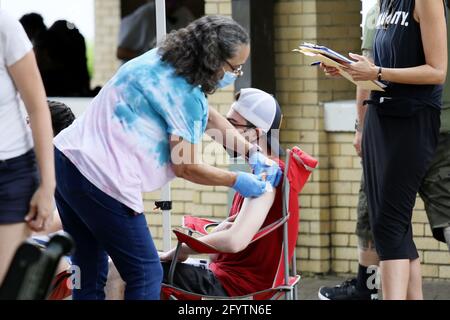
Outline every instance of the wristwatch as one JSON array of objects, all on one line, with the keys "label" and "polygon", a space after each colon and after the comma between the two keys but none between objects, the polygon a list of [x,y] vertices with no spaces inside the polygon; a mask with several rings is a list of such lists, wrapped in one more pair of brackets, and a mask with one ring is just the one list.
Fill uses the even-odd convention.
[{"label": "wristwatch", "polygon": [[377,78],[378,81],[382,81],[382,69],[381,65],[378,69]]},{"label": "wristwatch", "polygon": [[363,130],[363,128],[360,124],[357,118],[355,121],[355,130],[358,132],[362,132]]}]

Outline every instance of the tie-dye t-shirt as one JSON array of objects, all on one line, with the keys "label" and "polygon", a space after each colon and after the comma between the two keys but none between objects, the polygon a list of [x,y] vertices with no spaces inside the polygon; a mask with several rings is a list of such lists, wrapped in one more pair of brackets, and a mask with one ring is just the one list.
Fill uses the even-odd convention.
[{"label": "tie-dye t-shirt", "polygon": [[55,146],[69,158],[83,175],[93,184],[107,194],[139,213],[143,212],[142,192],[151,192],[161,187],[175,177],[170,165],[170,154],[169,141],[170,135],[179,136],[193,144],[197,144],[201,139],[207,125],[208,109],[206,98],[200,87],[192,86],[182,77],[175,74],[175,69],[169,64],[162,61],[156,48],[122,66],[117,73],[105,86],[94,99],[83,115],[54,139]]}]

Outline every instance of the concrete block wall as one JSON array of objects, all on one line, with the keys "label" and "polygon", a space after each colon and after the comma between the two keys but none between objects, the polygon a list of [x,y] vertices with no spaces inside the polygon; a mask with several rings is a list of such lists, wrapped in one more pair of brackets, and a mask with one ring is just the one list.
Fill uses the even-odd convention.
[{"label": "concrete block wall", "polygon": [[[359,157],[355,155],[353,148],[353,133],[329,133],[330,167],[330,188],[331,194],[330,198],[331,220],[331,255],[332,259],[331,270],[337,273],[356,273],[358,268],[357,257],[357,238],[355,234],[356,207],[362,171]],[[446,244],[436,241],[433,237],[424,208],[423,202],[418,196],[413,214],[413,226],[414,240],[417,247],[422,264],[422,276],[430,278],[450,279],[450,255]]]},{"label": "concrete block wall", "polygon": [[317,67],[310,67],[312,60],[292,51],[302,42],[310,42],[325,45],[341,52],[352,51],[357,52],[360,45],[360,9],[361,4],[359,0],[339,1],[303,0],[301,1],[277,1],[275,7],[275,35],[277,94],[285,115],[281,139],[286,146],[297,145],[319,159],[319,167],[314,173],[300,196],[301,212],[300,231],[297,246],[298,268],[305,273],[326,273],[332,270],[332,208],[331,203],[332,199],[329,157],[330,151],[333,147],[329,142],[329,138],[324,129],[324,112],[322,103],[328,101],[354,98],[354,87],[346,81],[339,79],[326,79]]},{"label": "concrete block wall", "polygon": [[95,35],[94,58],[94,71],[93,78],[91,82],[91,87],[100,86],[104,85],[112,76],[121,64],[116,57],[117,44],[120,22],[120,0],[95,0]]}]

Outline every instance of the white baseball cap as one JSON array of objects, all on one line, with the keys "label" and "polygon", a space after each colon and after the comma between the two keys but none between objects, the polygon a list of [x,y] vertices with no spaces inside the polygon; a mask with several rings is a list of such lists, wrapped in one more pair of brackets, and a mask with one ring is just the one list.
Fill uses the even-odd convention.
[{"label": "white baseball cap", "polygon": [[279,129],[281,124],[281,110],[275,98],[271,95],[261,90],[252,88],[241,89],[237,95],[239,99],[230,107],[237,112],[248,121],[255,126],[262,129],[264,133],[268,133],[272,129]]},{"label": "white baseball cap", "polygon": [[278,133],[282,122],[282,116],[281,109],[276,99],[270,94],[261,90],[253,88],[243,88],[237,94],[237,100],[232,104],[231,108],[256,127],[261,129],[267,135],[269,144],[271,145],[272,151],[279,151]]}]

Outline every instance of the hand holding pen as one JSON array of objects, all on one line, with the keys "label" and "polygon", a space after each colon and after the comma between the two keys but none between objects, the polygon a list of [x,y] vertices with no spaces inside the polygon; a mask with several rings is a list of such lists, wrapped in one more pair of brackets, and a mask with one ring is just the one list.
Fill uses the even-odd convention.
[{"label": "hand holding pen", "polygon": [[339,69],[332,67],[327,66],[323,63],[319,61],[309,64],[311,65],[309,66],[320,66],[320,68],[324,71],[326,76],[333,77],[337,77],[341,76],[340,73]]}]

